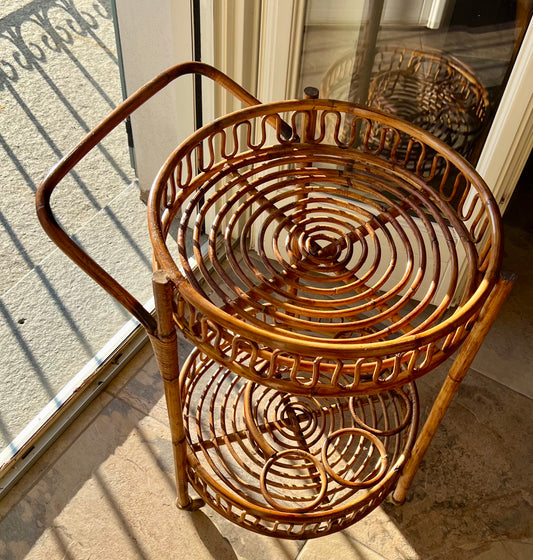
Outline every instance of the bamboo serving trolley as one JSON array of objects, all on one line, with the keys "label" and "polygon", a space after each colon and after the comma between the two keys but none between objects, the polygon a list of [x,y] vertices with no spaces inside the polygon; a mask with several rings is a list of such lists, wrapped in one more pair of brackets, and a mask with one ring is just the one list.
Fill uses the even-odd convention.
[{"label": "bamboo serving trolley", "polygon": [[[318,537],[346,528],[376,507],[389,495],[401,503],[432,437],[510,287],[512,280],[499,278],[502,241],[500,217],[493,197],[474,169],[446,145],[419,128],[378,111],[339,101],[309,99],[263,104],[222,73],[202,63],[186,63],[167,70],[128,99],[49,173],[37,192],[37,211],[45,231],[69,256],[138,319],[149,334],[164,382],[174,453],[179,508],[193,509],[206,503],[232,522],[265,535],[297,539]],[[147,100],[179,76],[196,73],[207,76],[237,96],[248,107],[221,118],[195,132],[170,155],[154,181],[148,204],[149,226],[154,252],[154,283],[155,317],[75,244],[59,226],[51,211],[49,199],[57,183],[107,134]],[[418,401],[415,381],[459,351],[425,425],[418,434]],[[178,364],[177,329],[196,346],[180,372]],[[170,233],[177,242],[177,253],[171,250]],[[190,498],[190,486],[200,497]]]}]

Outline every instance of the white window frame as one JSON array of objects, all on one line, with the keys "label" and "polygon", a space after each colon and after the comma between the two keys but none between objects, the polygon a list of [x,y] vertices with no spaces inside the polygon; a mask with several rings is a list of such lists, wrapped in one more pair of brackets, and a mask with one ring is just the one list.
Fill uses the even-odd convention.
[{"label": "white window frame", "polygon": [[[187,0],[158,0],[156,5],[145,0],[115,0],[122,58],[124,87],[127,97],[163,71],[176,64],[193,60],[192,15],[191,2]],[[146,199],[153,180],[166,158],[180,142],[194,131],[194,93],[192,77],[183,77],[166,88],[132,115],[131,121],[136,171],[142,198]],[[192,109],[178,111],[179,107]]]},{"label": "white window frame", "polygon": [[476,169],[488,185],[495,197],[501,212],[505,211],[533,147],[533,19],[529,25],[503,95],[481,154]]}]

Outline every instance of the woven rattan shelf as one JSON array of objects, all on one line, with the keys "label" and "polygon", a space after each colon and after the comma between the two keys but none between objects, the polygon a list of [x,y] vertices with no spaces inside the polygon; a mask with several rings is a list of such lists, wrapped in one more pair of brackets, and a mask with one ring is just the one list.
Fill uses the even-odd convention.
[{"label": "woven rattan shelf", "polygon": [[415,384],[376,395],[345,398],[317,398],[285,393],[245,380],[196,350],[189,358],[182,372],[181,387],[188,446],[188,479],[205,502],[230,520],[251,530],[275,536],[298,539],[325,535],[350,525],[378,506],[394,486],[414,442],[418,412]]},{"label": "woven rattan shelf", "polygon": [[[391,493],[401,503],[428,444],[512,283],[498,278],[501,256],[501,224],[496,204],[485,184],[470,166],[450,148],[421,129],[377,111],[342,102],[315,99],[262,104],[220,72],[197,62],[171,68],[131,97],[50,173],[37,192],[38,214],[47,232],[68,255],[140,320],[150,336],[164,382],[174,449],[179,507],[192,509],[205,501],[228,519],[253,531],[285,538],[311,538],[339,530],[363,517]],[[49,197],[60,179],[123,119],[177,76],[190,73],[204,74],[228,89],[249,106],[199,129],[170,155],[156,178],[148,202],[149,227],[154,251],[154,291],[156,319],[64,234],[50,211]],[[414,381],[451,356],[462,345],[426,425],[417,437],[418,401]],[[197,347],[179,373],[177,349],[177,329]],[[171,230],[178,243],[176,255],[167,244]],[[190,500],[189,484],[203,499]]]},{"label": "woven rattan shelf", "polygon": [[[308,100],[255,106],[224,117],[194,134],[171,156],[156,179],[149,201],[149,222],[157,266],[168,272],[175,287],[174,318],[177,326],[201,351],[248,379],[288,392],[328,396],[376,392],[405,384],[435,367],[457,349],[493,286],[499,264],[500,230],[494,203],[484,185],[459,156],[421,130],[379,113],[340,102]],[[179,255],[175,261],[164,241],[176,215],[181,215],[178,231]],[[389,139],[395,147],[391,150],[367,145],[379,130],[383,148]],[[468,263],[464,282],[459,283],[458,269],[461,259]],[[200,240],[203,231],[210,240],[204,251]],[[248,359],[235,364],[236,354],[247,353]],[[290,125],[290,135],[284,137],[284,125]]]}]

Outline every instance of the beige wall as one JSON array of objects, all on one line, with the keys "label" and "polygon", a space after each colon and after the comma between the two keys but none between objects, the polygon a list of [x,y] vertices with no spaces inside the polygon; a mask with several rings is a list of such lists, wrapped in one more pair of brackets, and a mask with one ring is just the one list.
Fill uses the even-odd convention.
[{"label": "beige wall", "polygon": [[[180,62],[193,60],[190,4],[188,0],[157,0],[153,2],[144,0],[116,0],[116,5],[123,60],[126,89],[128,96],[165,69]],[[192,78],[184,77],[157,95],[131,117],[135,149],[136,169],[142,196],[145,197],[157,172],[166,158],[182,140],[192,133],[194,125],[194,106]]]}]

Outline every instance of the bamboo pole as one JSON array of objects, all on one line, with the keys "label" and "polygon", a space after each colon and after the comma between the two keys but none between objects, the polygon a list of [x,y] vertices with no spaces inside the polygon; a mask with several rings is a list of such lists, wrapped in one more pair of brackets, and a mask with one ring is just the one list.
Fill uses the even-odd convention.
[{"label": "bamboo pole", "polygon": [[348,98],[349,102],[360,104],[366,104],[367,102],[370,80],[375,56],[377,39],[379,33],[384,5],[384,0],[368,0],[365,4],[365,14],[361,23],[357,47],[354,56],[354,65],[350,83],[350,88]]},{"label": "bamboo pole", "polygon": [[177,336],[172,314],[172,301],[174,288],[167,273],[161,269],[154,272],[152,280],[158,328],[157,334],[150,337],[163,381],[171,433],[177,492],[176,504],[178,508],[191,511],[197,509],[203,505],[203,500],[190,498],[188,488],[187,465],[187,447],[185,429],[183,421],[183,411],[179,381],[179,369]]},{"label": "bamboo pole", "polygon": [[497,316],[511,289],[516,279],[516,275],[505,271],[500,277],[486,303],[479,318],[454,361],[435,401],[428,417],[415,443],[410,457],[407,461],[392,497],[394,503],[401,504],[405,501],[408,490],[423,458],[452,400]]}]

